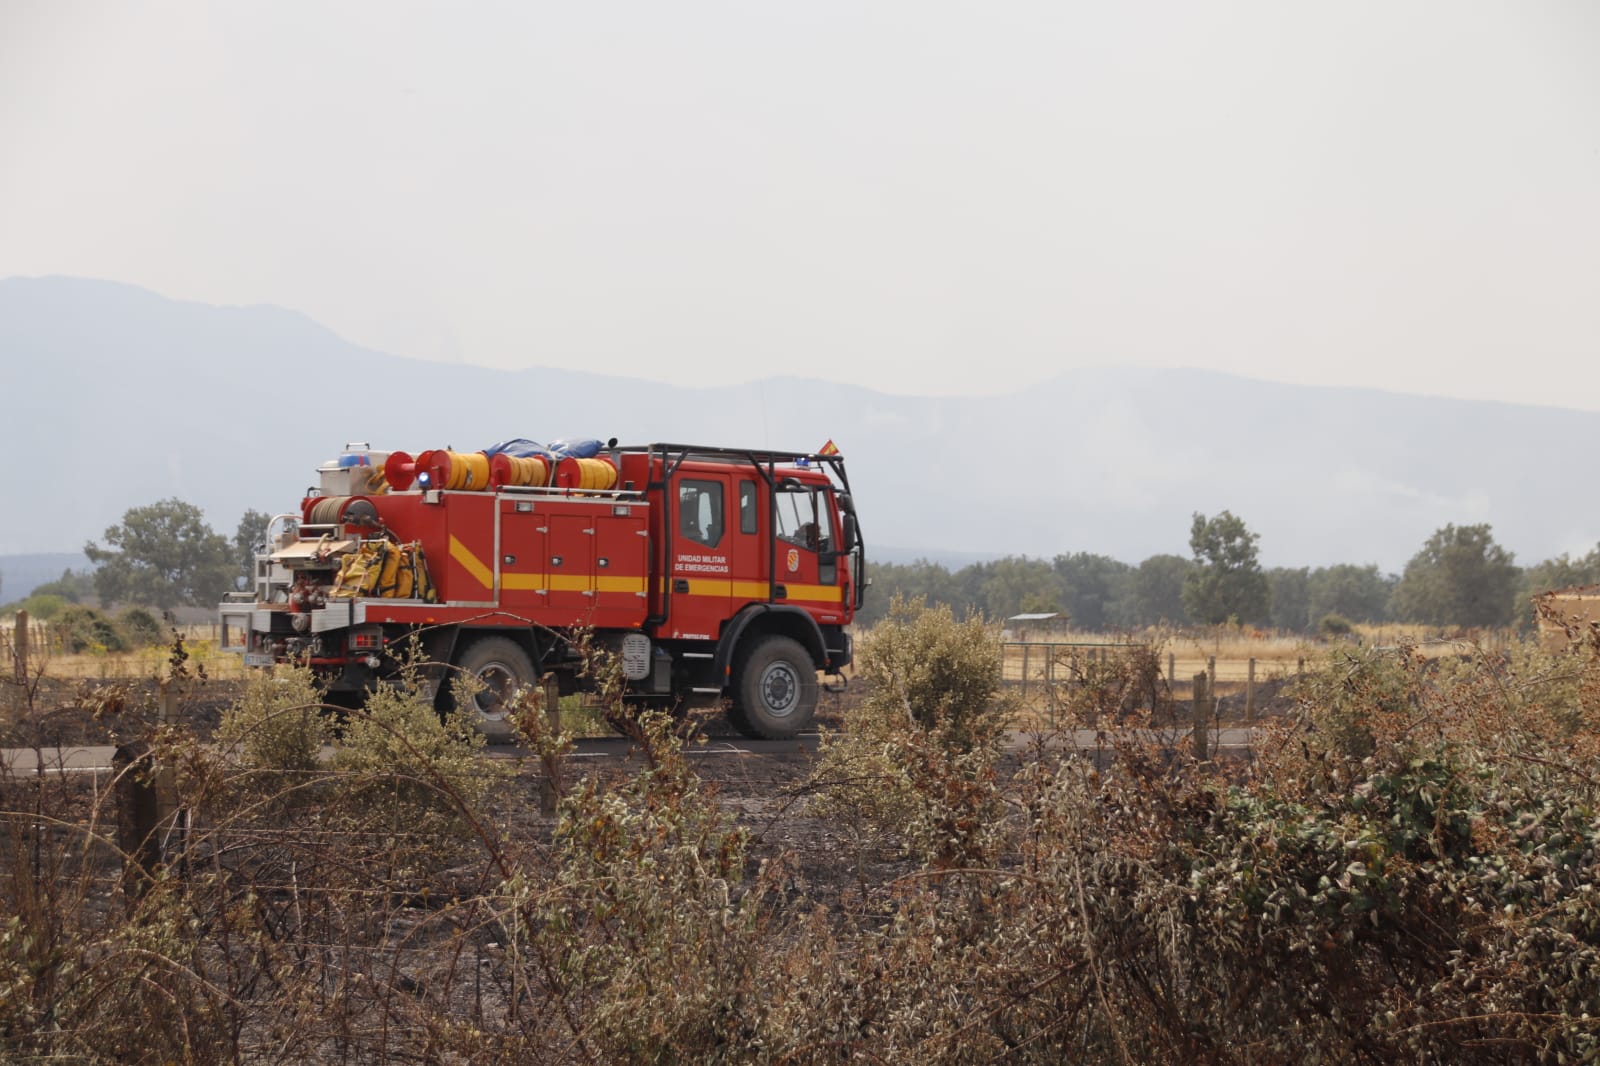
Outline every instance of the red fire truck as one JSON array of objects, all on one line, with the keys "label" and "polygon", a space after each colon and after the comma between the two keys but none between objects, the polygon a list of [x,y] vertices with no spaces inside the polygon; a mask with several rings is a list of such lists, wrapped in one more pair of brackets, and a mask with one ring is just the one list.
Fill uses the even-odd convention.
[{"label": "red fire truck", "polygon": [[553,673],[565,694],[591,685],[584,646],[614,654],[631,699],[679,707],[729,700],[732,719],[751,736],[790,737],[812,724],[821,673],[836,678],[853,657],[849,625],[865,591],[864,548],[842,456],[831,446],[812,454],[674,444],[621,447],[612,442],[581,447],[492,448],[482,452],[380,452],[354,445],[324,467],[297,512],[274,517],[257,562],[255,590],[220,606],[224,646],[243,653],[248,665],[307,664],[326,684],[330,702],[354,705],[376,686],[396,681],[410,649],[419,649],[440,711],[453,710],[453,673],[470,673],[486,682],[470,710],[490,740],[510,737],[505,698],[517,687]]}]

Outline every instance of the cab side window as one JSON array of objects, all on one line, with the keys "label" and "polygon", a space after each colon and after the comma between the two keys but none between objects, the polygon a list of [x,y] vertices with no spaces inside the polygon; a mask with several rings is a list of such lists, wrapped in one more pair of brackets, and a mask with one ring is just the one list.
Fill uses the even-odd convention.
[{"label": "cab side window", "polygon": [[723,486],[720,481],[694,479],[684,479],[679,486],[678,511],[679,519],[678,532],[682,538],[710,547],[720,544],[724,531]]},{"label": "cab side window", "polygon": [[751,480],[741,480],[739,486],[740,514],[740,532],[748,534],[758,533],[758,522],[759,508],[756,483]]}]

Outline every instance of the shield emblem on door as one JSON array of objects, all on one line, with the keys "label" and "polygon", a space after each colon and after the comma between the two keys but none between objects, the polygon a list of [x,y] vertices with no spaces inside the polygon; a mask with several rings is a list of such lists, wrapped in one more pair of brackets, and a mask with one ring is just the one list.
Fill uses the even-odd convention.
[{"label": "shield emblem on door", "polygon": [[798,550],[794,548],[790,548],[787,553],[786,560],[788,571],[792,573],[799,569],[799,554]]}]

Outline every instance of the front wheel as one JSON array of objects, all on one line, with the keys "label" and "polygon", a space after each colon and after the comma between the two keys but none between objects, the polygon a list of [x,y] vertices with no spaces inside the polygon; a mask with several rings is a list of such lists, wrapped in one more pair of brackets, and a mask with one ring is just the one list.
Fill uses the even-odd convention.
[{"label": "front wheel", "polygon": [[818,699],[817,669],[810,655],[798,641],[785,636],[770,635],[758,640],[741,659],[734,694],[734,718],[742,731],[753,737],[769,739],[787,739],[800,733],[812,725]]},{"label": "front wheel", "polygon": [[536,680],[534,667],[526,651],[514,641],[503,637],[490,637],[474,641],[461,652],[456,664],[461,672],[477,678],[484,686],[471,700],[467,708],[477,729],[492,743],[505,743],[512,739],[515,731],[510,716],[512,697],[519,688],[533,685]]}]

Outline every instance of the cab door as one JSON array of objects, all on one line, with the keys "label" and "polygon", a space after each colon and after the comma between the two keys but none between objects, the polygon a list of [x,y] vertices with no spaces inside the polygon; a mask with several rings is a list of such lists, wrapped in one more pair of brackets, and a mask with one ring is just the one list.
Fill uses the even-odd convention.
[{"label": "cab door", "polygon": [[733,478],[735,497],[730,524],[731,616],[748,604],[769,602],[772,598],[772,584],[771,523],[763,519],[767,494],[766,483],[748,471],[742,471]]},{"label": "cab door", "polygon": [[672,638],[714,640],[720,636],[722,624],[729,616],[733,596],[732,539],[728,518],[733,489],[728,473],[683,468],[674,476],[669,497],[672,504],[668,573],[669,631]]}]

